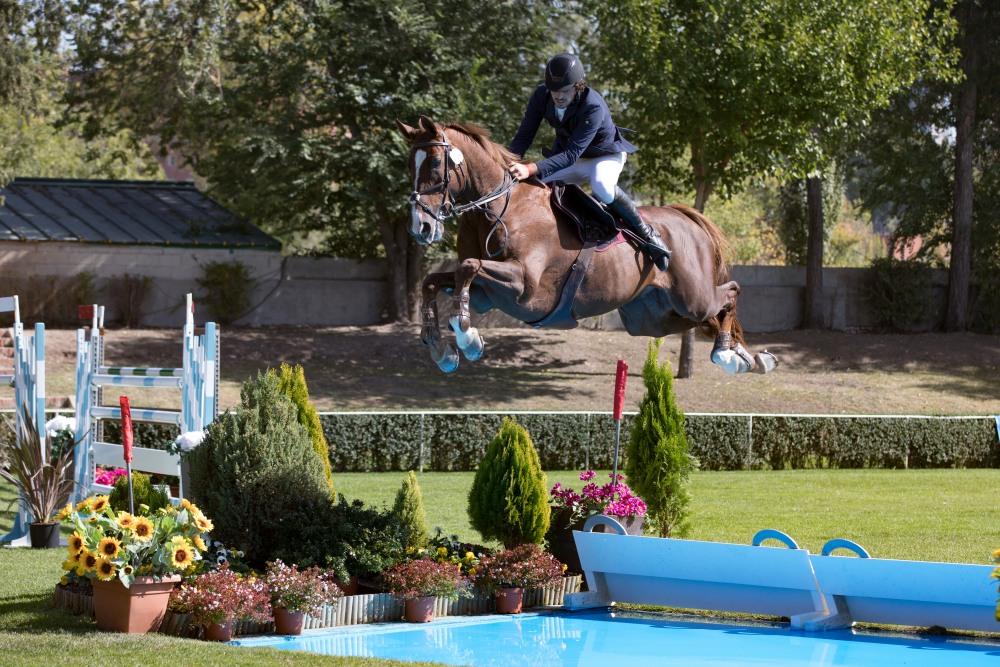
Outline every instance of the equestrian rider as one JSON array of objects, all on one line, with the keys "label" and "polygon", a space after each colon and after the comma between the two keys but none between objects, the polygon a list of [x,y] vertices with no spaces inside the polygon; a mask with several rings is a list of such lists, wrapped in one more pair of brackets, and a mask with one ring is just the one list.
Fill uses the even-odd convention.
[{"label": "equestrian rider", "polygon": [[577,56],[564,53],[551,58],[546,65],[545,80],[532,94],[519,128],[509,147],[510,152],[522,157],[532,143],[543,117],[556,131],[555,142],[542,161],[535,163],[514,162],[508,170],[519,181],[535,176],[546,183],[557,181],[578,184],[589,180],[595,198],[626,222],[630,231],[641,239],[645,251],[659,269],[666,270],[670,254],[656,230],[643,221],[633,201],[617,184],[628,154],[638,149],[624,138],[612,119],[606,102],[598,92],[587,86],[583,66]]}]

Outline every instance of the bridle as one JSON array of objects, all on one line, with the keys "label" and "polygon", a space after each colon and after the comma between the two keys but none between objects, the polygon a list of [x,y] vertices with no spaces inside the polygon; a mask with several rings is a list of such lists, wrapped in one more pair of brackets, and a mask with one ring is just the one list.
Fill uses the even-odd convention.
[{"label": "bridle", "polygon": [[[413,144],[411,148],[418,149],[436,147],[443,147],[445,153],[443,178],[441,182],[423,190],[413,190],[408,201],[442,224],[450,218],[460,216],[472,210],[480,210],[488,219],[492,219],[493,223],[485,241],[485,250],[488,257],[493,258],[503,253],[506,248],[507,230],[503,219],[510,202],[511,192],[517,181],[505,170],[500,184],[481,198],[462,204],[456,203],[455,197],[450,188],[452,170],[448,167],[453,160],[452,153],[454,149],[445,136],[443,140],[430,141]],[[489,249],[489,242],[499,226],[504,228],[504,239],[499,250],[493,254]],[[420,197],[440,193],[445,193],[436,211],[422,201]],[[498,215],[486,205],[505,196],[503,207]],[[455,171],[460,175],[465,172],[462,161],[456,164]]]}]

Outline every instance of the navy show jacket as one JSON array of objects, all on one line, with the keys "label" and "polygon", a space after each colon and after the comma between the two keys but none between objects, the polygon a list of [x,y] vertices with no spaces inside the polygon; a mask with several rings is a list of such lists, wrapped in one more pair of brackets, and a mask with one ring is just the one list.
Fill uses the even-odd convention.
[{"label": "navy show jacket", "polygon": [[522,157],[532,143],[543,118],[556,130],[556,138],[545,159],[537,163],[539,178],[543,179],[555,172],[570,166],[582,157],[589,158],[622,152],[633,153],[638,149],[621,135],[621,130],[613,122],[608,106],[601,95],[589,87],[578,93],[566,109],[562,121],[556,116],[555,107],[548,90],[544,84],[537,87],[530,99],[519,128],[509,147],[510,152]]}]

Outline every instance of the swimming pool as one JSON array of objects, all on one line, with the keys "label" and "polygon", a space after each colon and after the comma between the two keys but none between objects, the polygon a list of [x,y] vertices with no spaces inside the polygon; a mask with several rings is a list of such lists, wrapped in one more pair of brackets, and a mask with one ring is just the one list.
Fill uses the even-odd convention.
[{"label": "swimming pool", "polygon": [[755,665],[790,667],[878,666],[903,665],[914,667],[971,667],[1000,665],[1000,642],[974,642],[934,636],[895,635],[844,630],[818,633],[797,632],[779,624],[736,624],[694,620],[656,614],[599,611],[578,613],[544,612],[513,616],[451,617],[420,625],[397,623],[347,627],[305,632],[302,636],[246,638],[231,643],[242,646],[266,646],[331,655],[371,657],[485,667],[560,666],[589,667],[638,667],[661,665],[692,667]]}]

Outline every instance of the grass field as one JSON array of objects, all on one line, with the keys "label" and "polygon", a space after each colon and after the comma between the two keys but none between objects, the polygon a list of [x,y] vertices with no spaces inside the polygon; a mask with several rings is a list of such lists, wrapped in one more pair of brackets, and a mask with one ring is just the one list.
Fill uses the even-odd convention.
[{"label": "grass field", "polygon": [[[691,478],[693,539],[748,543],[756,530],[771,526],[785,531],[814,553],[831,537],[845,537],[858,541],[878,557],[984,563],[1000,544],[1000,524],[995,520],[1000,510],[1000,470],[812,470],[776,472],[699,472]],[[4,664],[31,665],[91,665],[97,663],[159,665],[319,665],[368,667],[405,664],[367,659],[333,658],[281,652],[270,649],[241,649],[158,635],[135,637],[94,632],[94,622],[47,608],[63,556],[63,550],[43,551],[4,548],[0,550],[0,651]],[[464,507],[474,473],[426,473],[419,476],[430,523],[467,540],[480,540],[469,525]],[[339,492],[375,505],[390,504],[403,473],[339,473],[335,477]],[[14,497],[11,485],[0,484],[0,531],[6,532],[12,521],[9,503]],[[548,472],[548,483],[579,484],[574,472]]]}]

